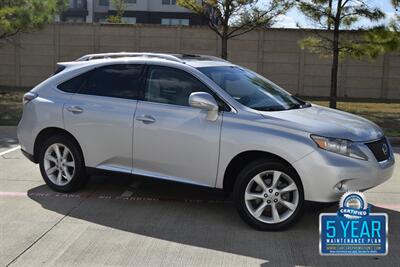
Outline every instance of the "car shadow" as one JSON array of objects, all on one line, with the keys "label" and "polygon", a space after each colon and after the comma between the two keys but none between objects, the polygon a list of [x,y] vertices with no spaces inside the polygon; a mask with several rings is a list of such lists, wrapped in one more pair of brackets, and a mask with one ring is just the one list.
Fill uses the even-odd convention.
[{"label": "car shadow", "polygon": [[306,266],[335,265],[395,266],[400,260],[400,241],[399,236],[400,212],[373,207],[372,211],[389,213],[389,255],[384,257],[324,257],[319,255],[319,231],[318,221],[320,212],[335,212],[336,204],[323,205],[312,203],[306,203],[305,212],[299,221],[288,230],[273,232],[262,232],[254,230],[242,222],[236,211],[231,199],[222,192],[204,188],[169,182],[146,179],[139,177],[110,177],[101,176],[93,178],[87,189],[76,194],[59,194],[52,192],[45,184],[28,190],[28,196],[34,201],[38,203],[45,209],[92,223],[128,232],[172,242],[260,259],[264,261],[266,265],[292,266],[301,265]]}]

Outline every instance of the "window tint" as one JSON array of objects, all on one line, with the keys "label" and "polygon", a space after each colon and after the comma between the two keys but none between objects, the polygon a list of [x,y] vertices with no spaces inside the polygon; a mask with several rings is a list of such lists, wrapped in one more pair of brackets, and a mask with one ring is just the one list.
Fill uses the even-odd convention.
[{"label": "window tint", "polygon": [[185,106],[189,106],[189,97],[192,92],[205,92],[213,94],[205,85],[191,75],[183,71],[176,69],[167,67],[151,66],[149,69],[145,93],[145,100],[155,102],[178,105]]},{"label": "window tint", "polygon": [[63,71],[66,67],[67,66],[59,65],[58,65],[56,70],[53,75],[55,75]]},{"label": "window tint", "polygon": [[78,93],[93,95],[132,99],[138,99],[140,91],[140,83],[143,66],[139,65],[113,65],[109,66],[103,67],[91,71],[84,85]]},{"label": "window tint", "polygon": [[87,73],[84,73],[69,80],[58,85],[58,86],[56,87],[62,91],[70,93],[74,93],[78,91],[86,79],[87,75]]}]

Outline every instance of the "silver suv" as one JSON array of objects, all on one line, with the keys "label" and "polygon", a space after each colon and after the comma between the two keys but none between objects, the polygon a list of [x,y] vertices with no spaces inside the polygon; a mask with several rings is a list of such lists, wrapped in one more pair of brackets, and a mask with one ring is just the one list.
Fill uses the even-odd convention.
[{"label": "silver suv", "polygon": [[73,62],[60,63],[55,74],[24,95],[24,112],[18,127],[18,137],[24,154],[35,163],[39,163],[41,173],[48,186],[57,191],[70,192],[82,188],[88,178],[88,170],[95,169],[139,175],[221,189],[232,193],[239,215],[250,225],[260,230],[273,230],[285,228],[299,218],[304,201],[334,202],[347,190],[364,190],[377,186],[391,177],[394,166],[394,156],[388,140],[377,125],[358,116],[308,103],[292,95],[265,78],[247,69],[211,56],[143,53],[111,53],[88,55]]}]

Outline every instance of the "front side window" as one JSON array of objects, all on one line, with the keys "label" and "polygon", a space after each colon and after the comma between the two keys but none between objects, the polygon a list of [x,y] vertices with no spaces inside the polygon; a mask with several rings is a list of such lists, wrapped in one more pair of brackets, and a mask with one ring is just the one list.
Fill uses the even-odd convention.
[{"label": "front side window", "polygon": [[143,65],[131,65],[125,64],[123,65],[112,65],[103,67],[93,70],[89,73],[84,85],[80,87],[79,93],[83,94],[130,99],[138,99],[140,94],[140,87],[141,77],[143,70]]},{"label": "front side window", "polygon": [[203,67],[198,69],[211,79],[236,100],[245,106],[262,111],[276,111],[292,109],[309,107],[310,105],[287,92],[267,79],[253,72],[236,66],[221,66],[219,67]]},{"label": "front side window", "polygon": [[189,74],[181,70],[167,67],[157,66],[150,66],[149,68],[145,91],[145,100],[153,102],[185,106],[189,106],[189,97],[192,92],[206,92],[212,94],[212,92],[201,82]]}]

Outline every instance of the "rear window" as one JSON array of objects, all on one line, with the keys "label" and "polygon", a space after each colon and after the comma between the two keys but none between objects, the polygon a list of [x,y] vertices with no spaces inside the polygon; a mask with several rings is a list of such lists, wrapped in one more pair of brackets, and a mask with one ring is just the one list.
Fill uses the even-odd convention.
[{"label": "rear window", "polygon": [[58,65],[57,69],[56,70],[53,75],[55,75],[63,71],[66,67],[67,66],[62,65]]},{"label": "rear window", "polygon": [[76,92],[80,89],[82,85],[85,81],[88,75],[87,73],[84,73],[69,80],[58,85],[57,88],[62,91],[70,93],[74,93]]},{"label": "rear window", "polygon": [[143,71],[143,65],[132,65],[124,64],[122,65],[112,65],[101,67],[91,71],[84,84],[80,88],[78,92],[79,94],[83,94],[101,96],[130,99],[138,99],[140,95],[141,78]]}]

